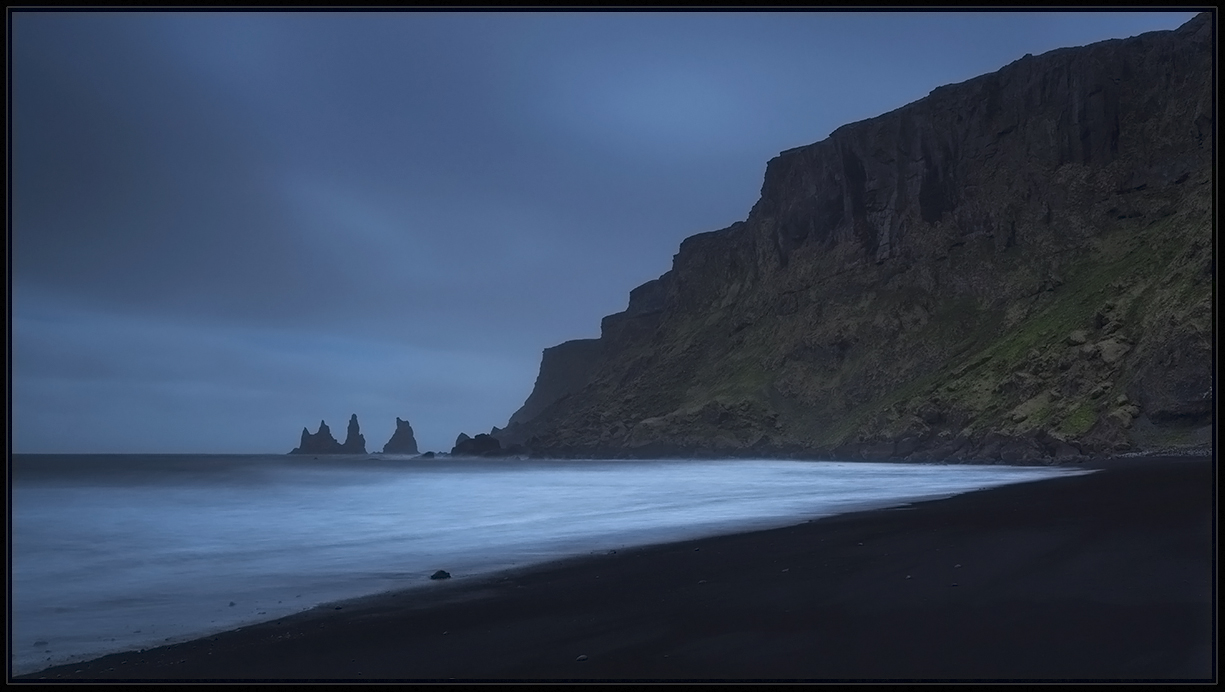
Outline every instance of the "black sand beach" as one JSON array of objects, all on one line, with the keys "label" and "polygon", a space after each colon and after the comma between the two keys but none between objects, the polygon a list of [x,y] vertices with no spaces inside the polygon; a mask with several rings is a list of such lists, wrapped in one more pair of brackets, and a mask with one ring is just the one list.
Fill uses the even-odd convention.
[{"label": "black sand beach", "polygon": [[195,641],[52,668],[15,681],[590,680],[1214,680],[1216,673],[1214,459],[1208,458],[1149,458],[1100,461],[1100,473],[1014,485],[896,509],[837,516],[787,528],[622,551],[555,563],[487,579],[432,582],[422,590],[350,601]]}]

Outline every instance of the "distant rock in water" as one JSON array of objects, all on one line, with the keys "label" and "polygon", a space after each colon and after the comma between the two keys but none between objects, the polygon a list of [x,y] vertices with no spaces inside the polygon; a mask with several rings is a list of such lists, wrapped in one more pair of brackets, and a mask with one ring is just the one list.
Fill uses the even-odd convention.
[{"label": "distant rock in water", "polygon": [[388,454],[418,454],[418,446],[410,423],[397,417],[396,420],[396,429],[389,441],[383,447],[383,453]]},{"label": "distant rock in water", "polygon": [[465,434],[461,433],[457,439],[455,447],[451,451],[451,456],[496,456],[502,454],[501,443],[495,438],[488,434],[477,434],[474,438],[470,438]]},{"label": "distant rock in water", "polygon": [[312,435],[307,428],[303,428],[299,446],[291,451],[290,454],[333,454],[344,453],[344,450],[338,441],[333,437],[327,424],[321,420],[318,432]]},{"label": "distant rock in water", "polygon": [[334,438],[325,421],[321,420],[318,432],[312,435],[306,428],[303,429],[299,446],[288,453],[293,454],[366,454],[365,441],[361,434],[356,415],[350,417],[346,439],[343,445]]},{"label": "distant rock in water", "polygon": [[366,454],[366,449],[364,436],[360,434],[360,429],[356,414],[352,414],[348,426],[346,439],[342,447],[342,453],[351,454]]},{"label": "distant rock in water", "polygon": [[428,451],[420,455],[420,458],[425,459],[433,459],[437,455],[432,451]]}]

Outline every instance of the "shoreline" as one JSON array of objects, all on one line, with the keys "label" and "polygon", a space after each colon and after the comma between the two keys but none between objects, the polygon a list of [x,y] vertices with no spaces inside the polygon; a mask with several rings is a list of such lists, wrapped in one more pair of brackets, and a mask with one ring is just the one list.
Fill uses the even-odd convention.
[{"label": "shoreline", "polygon": [[837,515],[786,527],[587,555],[476,577],[347,600],[198,640],[67,664],[12,678],[16,681],[117,680],[618,680],[1157,679],[1209,679],[1214,673],[1214,459],[1195,457],[1130,457],[1067,465],[1099,473],[1019,483],[906,506]]}]

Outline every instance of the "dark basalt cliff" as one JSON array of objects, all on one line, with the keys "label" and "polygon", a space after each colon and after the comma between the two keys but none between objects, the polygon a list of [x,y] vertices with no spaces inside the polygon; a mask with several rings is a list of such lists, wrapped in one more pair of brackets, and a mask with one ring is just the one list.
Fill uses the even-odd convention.
[{"label": "dark basalt cliff", "polygon": [[591,378],[598,362],[602,347],[599,339],[585,339],[569,341],[544,350],[539,374],[532,393],[520,409],[511,416],[509,424],[523,423],[534,418],[555,401],[581,390]]},{"label": "dark basalt cliff", "polygon": [[418,454],[418,447],[413,430],[408,421],[404,421],[397,417],[396,420],[396,428],[392,436],[389,440],[383,447],[382,452],[385,454]]},{"label": "dark basalt cliff", "polygon": [[545,455],[778,454],[872,458],[1011,460],[1199,444],[1210,440],[1214,397],[1212,373],[1214,22],[1207,12],[1178,29],[1025,57],[992,74],[934,90],[928,97],[879,117],[841,127],[822,142],[784,152],[768,163],[760,199],[743,222],[684,240],[669,273],[632,291],[627,311],[603,319],[600,340],[572,342],[546,350],[535,391],[497,438]]}]

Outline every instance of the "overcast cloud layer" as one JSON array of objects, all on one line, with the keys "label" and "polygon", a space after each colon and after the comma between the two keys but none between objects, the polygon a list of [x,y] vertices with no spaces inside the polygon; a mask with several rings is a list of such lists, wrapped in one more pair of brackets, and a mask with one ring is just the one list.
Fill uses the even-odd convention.
[{"label": "overcast cloud layer", "polygon": [[543,348],[571,339],[598,336],[600,317],[624,309],[630,289],[666,271],[682,238],[742,221],[759,194],[765,163],[780,151],[824,139],[836,127],[898,108],[941,86],[996,70],[1024,55],[1179,26],[1194,13],[417,13],[21,12],[11,13],[11,444],[14,452],[280,453],[296,446],[301,428],[325,419],[340,438],[349,414],[358,414],[371,452],[389,439],[397,416],[412,422],[422,449],[449,450],[457,434],[502,426],[530,393]]}]

